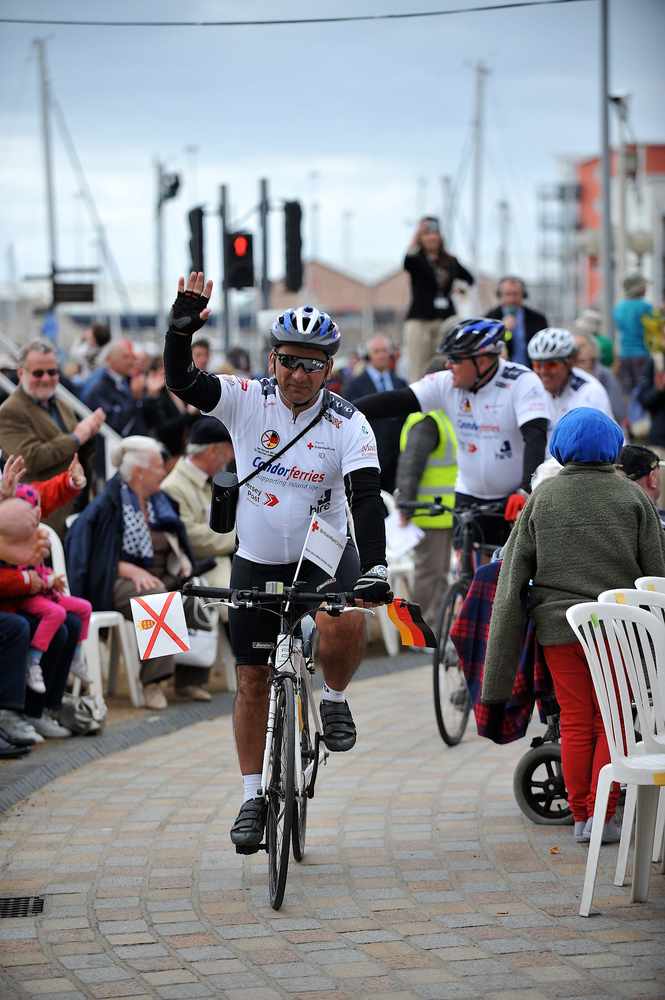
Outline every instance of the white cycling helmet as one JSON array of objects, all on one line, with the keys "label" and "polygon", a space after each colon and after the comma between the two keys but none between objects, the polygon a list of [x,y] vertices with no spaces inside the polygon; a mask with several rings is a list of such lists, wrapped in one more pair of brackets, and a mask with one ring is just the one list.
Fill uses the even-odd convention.
[{"label": "white cycling helmet", "polygon": [[536,333],[528,344],[528,354],[531,361],[564,360],[572,356],[576,350],[574,338],[568,330],[561,328],[545,328]]},{"label": "white cycling helmet", "polygon": [[275,320],[271,330],[271,344],[274,349],[285,343],[319,348],[329,357],[333,356],[340,346],[341,334],[336,323],[327,313],[309,305],[293,309],[288,309]]}]

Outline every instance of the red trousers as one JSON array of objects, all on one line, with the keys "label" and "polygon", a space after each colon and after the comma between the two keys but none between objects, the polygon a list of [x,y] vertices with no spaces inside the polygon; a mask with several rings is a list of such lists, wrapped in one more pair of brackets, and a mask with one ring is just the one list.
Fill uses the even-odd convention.
[{"label": "red trousers", "polygon": [[[563,774],[568,794],[568,799],[575,821],[581,821],[593,816],[598,777],[601,768],[610,761],[610,754],[591,676],[582,647],[577,641],[569,644],[543,647],[546,662],[553,680],[556,697],[560,707],[561,748]],[[613,783],[610,791],[606,820],[614,815],[620,790],[618,783]]]},{"label": "red trousers", "polygon": [[82,624],[80,640],[87,638],[92,607],[89,601],[69,595],[61,594],[49,597],[39,594],[26,599],[21,605],[21,609],[39,618],[39,623],[31,641],[31,646],[43,652],[47,650],[54,635],[65,621],[67,612],[75,613],[81,620]]}]

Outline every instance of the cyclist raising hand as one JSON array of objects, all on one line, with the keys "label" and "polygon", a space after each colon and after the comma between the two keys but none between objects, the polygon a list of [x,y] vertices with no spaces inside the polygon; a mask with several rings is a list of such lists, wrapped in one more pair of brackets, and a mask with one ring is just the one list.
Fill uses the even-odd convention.
[{"label": "cyclist raising hand", "polygon": [[[209,317],[208,301],[213,287],[201,273],[192,273],[187,283],[180,279],[177,297],[170,314],[164,354],[167,385],[179,398],[224,422],[231,436],[240,480],[256,470],[310,425],[309,431],[240,490],[237,512],[238,549],[233,561],[230,588],[264,588],[268,580],[291,584],[313,513],[340,531],[346,532],[346,500],[350,501],[359,551],[349,539],[333,581],[306,560],[298,578],[311,590],[353,591],[360,603],[371,605],[391,600],[386,567],[384,519],[374,435],[363,416],[349,403],[324,389],[342,335],[332,318],[311,305],[285,311],[274,323],[271,331],[270,378],[255,380],[200,371],[192,362],[191,337]],[[238,666],[238,688],[234,709],[234,728],[244,788],[244,800],[230,836],[234,844],[246,854],[259,849],[265,824],[265,798],[258,797],[267,719],[269,681],[267,665],[280,620],[266,611],[229,609],[231,642]],[[336,619],[320,614],[318,659],[325,680],[321,714],[325,744],[332,751],[349,751],[356,741],[356,730],[344,692],[364,653],[364,627],[360,612],[350,612]]]},{"label": "cyclist raising hand", "polygon": [[466,319],[457,324],[444,338],[438,350],[447,357],[448,370],[427,375],[406,389],[365,396],[356,401],[357,408],[370,418],[407,415],[412,412],[443,409],[453,423],[458,443],[458,468],[455,503],[458,508],[506,500],[504,521],[490,517],[477,519],[485,543],[503,545],[509,533],[508,522],[514,521],[527,499],[532,474],[544,458],[548,425],[549,407],[547,395],[539,378],[525,366],[506,362],[500,356],[506,330],[500,320]]}]

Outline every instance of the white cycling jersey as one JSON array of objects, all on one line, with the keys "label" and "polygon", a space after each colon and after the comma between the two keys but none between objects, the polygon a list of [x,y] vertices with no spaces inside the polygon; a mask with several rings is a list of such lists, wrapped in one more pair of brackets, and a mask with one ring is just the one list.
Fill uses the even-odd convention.
[{"label": "white cycling jersey", "polygon": [[533,419],[549,419],[549,405],[547,395],[538,376],[526,367],[500,359],[497,373],[490,381],[475,392],[453,387],[453,374],[449,371],[430,374],[410,386],[418,399],[422,412],[442,408],[454,424],[458,445],[458,470],[455,491],[486,500],[506,497],[518,489],[522,481],[524,445],[520,427]]},{"label": "white cycling jersey", "polygon": [[[379,468],[375,437],[365,417],[351,403],[330,392],[330,406],[319,422],[279,459],[241,488],[237,510],[238,556],[262,564],[283,564],[296,562],[300,555],[312,515],[318,513],[337,530],[345,532],[347,524],[344,476],[360,468]],[[295,419],[291,410],[281,399],[274,379],[252,380],[223,374],[220,378],[221,400],[210,413],[226,425],[232,438],[239,481],[243,479],[295,437],[315,416],[322,403],[322,393],[307,410],[300,412]]]},{"label": "white cycling jersey", "polygon": [[603,385],[591,374],[577,367],[573,367],[568,380],[561,393],[553,397],[548,391],[547,395],[550,402],[550,411],[551,429],[564,414],[577,407],[590,407],[598,409],[614,419],[609,397]]}]

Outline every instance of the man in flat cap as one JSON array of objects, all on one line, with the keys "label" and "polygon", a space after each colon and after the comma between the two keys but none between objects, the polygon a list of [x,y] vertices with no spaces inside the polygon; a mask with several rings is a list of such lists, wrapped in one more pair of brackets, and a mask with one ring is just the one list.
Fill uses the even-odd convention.
[{"label": "man in flat cap", "polygon": [[185,526],[192,551],[196,559],[200,561],[214,557],[217,562],[216,568],[205,574],[207,584],[212,587],[227,587],[230,579],[231,556],[235,547],[235,531],[224,534],[215,533],[209,526],[209,518],[212,495],[212,480],[216,473],[226,468],[234,459],[233,447],[226,427],[215,418],[203,416],[196,420],[192,425],[185,455],[181,457],[160,486],[179,506],[180,516]]},{"label": "man in flat cap", "polygon": [[[647,447],[635,445],[625,445],[621,452],[617,466],[628,478],[636,483],[652,500],[656,505],[661,490],[660,469],[665,463],[661,461],[658,454]],[[665,511],[658,509],[661,522],[665,529]]]}]

